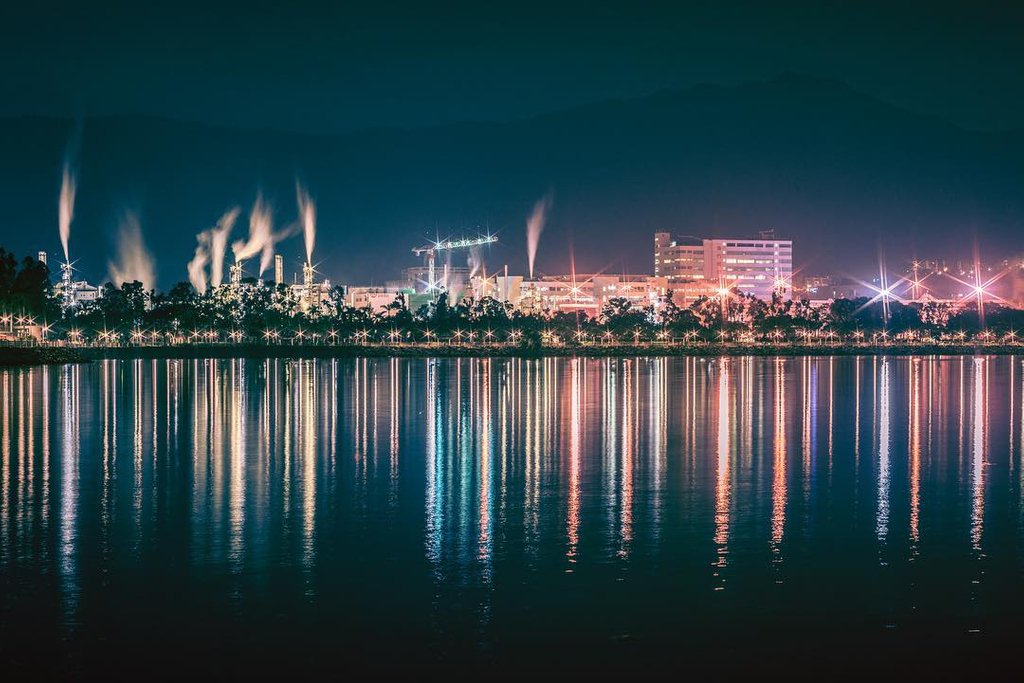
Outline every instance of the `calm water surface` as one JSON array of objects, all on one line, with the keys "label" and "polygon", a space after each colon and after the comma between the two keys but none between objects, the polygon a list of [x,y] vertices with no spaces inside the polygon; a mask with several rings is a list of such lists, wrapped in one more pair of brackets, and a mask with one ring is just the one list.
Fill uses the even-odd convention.
[{"label": "calm water surface", "polygon": [[985,663],[1016,646],[1022,607],[1024,368],[1017,357],[848,358],[447,360],[139,360],[0,371],[0,648],[7,664],[34,673],[297,671],[372,662],[381,668],[482,663],[584,668],[641,663],[729,668],[739,662],[791,669],[794,662],[895,662],[921,666],[950,657]]}]

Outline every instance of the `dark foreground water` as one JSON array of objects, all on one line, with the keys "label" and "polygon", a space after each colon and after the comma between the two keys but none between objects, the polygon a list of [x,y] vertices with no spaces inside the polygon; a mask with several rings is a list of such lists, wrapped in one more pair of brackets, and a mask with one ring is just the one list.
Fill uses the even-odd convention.
[{"label": "dark foreground water", "polygon": [[366,662],[379,669],[502,665],[536,671],[671,665],[679,672],[749,666],[769,671],[814,673],[816,665],[925,668],[959,662],[980,670],[1016,652],[1024,603],[1022,572],[1024,368],[1019,357],[637,359],[274,361],[108,361],[85,365],[0,371],[0,647],[6,672],[76,674],[350,672]]}]

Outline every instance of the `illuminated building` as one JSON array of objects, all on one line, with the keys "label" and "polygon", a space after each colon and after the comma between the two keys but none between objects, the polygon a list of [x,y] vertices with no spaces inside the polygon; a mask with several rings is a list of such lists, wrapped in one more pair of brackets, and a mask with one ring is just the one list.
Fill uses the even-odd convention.
[{"label": "illuminated building", "polygon": [[659,306],[670,289],[667,278],[644,275],[612,275],[606,274],[584,275],[577,274],[526,279],[520,276],[499,276],[491,278],[474,278],[472,285],[474,298],[489,296],[511,303],[516,309],[526,313],[540,313],[579,312],[589,317],[596,317],[610,300],[619,298],[628,300],[634,307]]},{"label": "illuminated building", "polygon": [[655,275],[666,278],[673,290],[689,282],[688,295],[695,295],[701,291],[712,293],[721,289],[735,290],[767,300],[777,293],[786,298],[792,297],[792,241],[775,238],[774,231],[762,231],[756,239],[731,238],[699,239],[690,237],[675,239],[667,232],[655,232],[655,253],[654,257]]},{"label": "illuminated building", "polygon": [[389,287],[349,286],[346,291],[345,304],[350,307],[362,309],[368,308],[373,313],[381,313],[386,311],[387,307],[395,301],[397,297],[402,296],[407,308],[409,307],[409,296],[408,291]]}]

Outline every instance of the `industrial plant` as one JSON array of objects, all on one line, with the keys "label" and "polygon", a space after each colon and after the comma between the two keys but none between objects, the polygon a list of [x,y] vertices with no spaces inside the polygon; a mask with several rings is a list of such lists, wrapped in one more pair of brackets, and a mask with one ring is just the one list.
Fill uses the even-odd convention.
[{"label": "industrial plant", "polygon": [[[795,325],[806,340],[840,330],[859,335],[866,326],[883,335],[910,331],[943,334],[951,323],[986,333],[986,307],[1014,310],[1024,296],[1024,265],[1017,259],[986,266],[977,261],[949,264],[939,259],[915,261],[901,275],[891,276],[884,267],[866,280],[800,273],[794,266],[794,242],[767,228],[752,235],[702,237],[654,230],[652,268],[647,272],[583,272],[539,273],[536,269],[539,244],[553,202],[549,195],[538,200],[524,220],[527,273],[510,272],[509,266],[488,264],[488,251],[500,241],[489,229],[440,238],[410,246],[410,262],[390,279],[385,273],[379,283],[335,282],[323,275],[314,259],[317,230],[316,201],[302,182],[295,182],[295,217],[282,222],[261,192],[248,210],[247,233],[231,240],[244,210],[234,205],[196,236],[193,256],[181,271],[188,279],[164,294],[154,291],[155,267],[137,214],[122,212],[115,258],[108,265],[108,284],[90,283],[72,258],[71,231],[75,208],[76,176],[70,163],[65,163],[58,200],[58,226],[63,256],[57,281],[45,283],[48,306],[35,306],[35,316],[8,303],[0,307],[0,338],[7,341],[86,340],[110,345],[126,338],[153,343],[212,341],[281,340],[283,326],[290,342],[371,340],[368,327],[411,315],[416,325],[373,332],[380,341],[431,341],[445,309],[459,309],[452,322],[531,320],[550,329],[552,320],[574,321],[576,339],[586,339],[585,325],[608,325],[614,317],[631,322],[630,338],[672,340],[672,330],[689,335],[699,330],[714,330],[717,341],[768,335],[776,343]],[[279,245],[301,233],[305,258],[290,271]],[[39,250],[36,263],[49,267],[48,252]],[[566,337],[548,330],[548,341]],[[1013,320],[1002,323],[1015,336]],[[520,331],[506,329],[507,341]],[[490,327],[484,338],[496,339]],[[337,327],[349,328],[345,338]]]}]

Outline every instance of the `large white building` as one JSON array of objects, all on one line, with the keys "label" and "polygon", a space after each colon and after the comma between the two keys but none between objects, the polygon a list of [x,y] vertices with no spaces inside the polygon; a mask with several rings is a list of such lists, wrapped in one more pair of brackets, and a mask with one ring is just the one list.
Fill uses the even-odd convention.
[{"label": "large white building", "polygon": [[398,289],[390,287],[350,286],[346,289],[345,305],[355,308],[368,308],[372,313],[377,314],[386,312],[388,306],[395,302],[397,297],[402,297],[407,307],[409,306],[409,295],[408,290]]},{"label": "large white building", "polygon": [[756,238],[697,239],[693,238],[674,239],[670,233],[662,232],[655,233],[655,250],[654,261],[655,275],[666,278],[671,289],[682,288],[691,293],[714,293],[726,289],[752,295],[768,301],[776,292],[786,299],[792,297],[792,241],[775,238],[774,231],[764,231]]},{"label": "large white building", "polygon": [[619,298],[628,299],[635,307],[660,306],[669,290],[668,279],[646,275],[625,275],[589,274],[572,276],[568,275],[526,279],[521,276],[497,276],[486,278],[474,278],[472,283],[473,297],[478,298],[489,296],[511,303],[516,309],[526,313],[550,313],[579,312],[589,317],[597,317],[611,299]]}]

